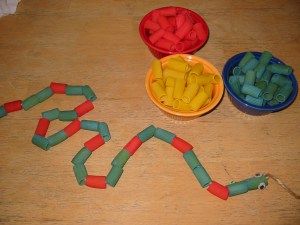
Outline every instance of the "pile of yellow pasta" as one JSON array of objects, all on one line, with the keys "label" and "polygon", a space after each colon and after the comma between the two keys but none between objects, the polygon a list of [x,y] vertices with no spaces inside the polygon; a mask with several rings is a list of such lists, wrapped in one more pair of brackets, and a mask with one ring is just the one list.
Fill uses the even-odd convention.
[{"label": "pile of yellow pasta", "polygon": [[214,85],[221,81],[220,75],[205,72],[203,64],[199,63],[192,65],[187,62],[180,56],[176,56],[169,59],[163,64],[156,58],[152,63],[152,76],[151,89],[158,101],[169,107],[171,107],[177,110],[186,111],[197,111],[206,105],[211,101]]}]

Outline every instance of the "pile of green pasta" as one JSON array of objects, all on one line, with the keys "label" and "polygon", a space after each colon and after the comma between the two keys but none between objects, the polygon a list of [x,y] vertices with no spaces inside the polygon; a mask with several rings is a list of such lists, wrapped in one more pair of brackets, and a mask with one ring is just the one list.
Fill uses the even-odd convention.
[{"label": "pile of green pasta", "polygon": [[238,64],[238,65],[233,68],[232,73],[229,77],[229,83],[232,89],[236,95],[240,98],[253,105],[258,106],[274,106],[284,102],[288,99],[293,90],[292,82],[289,77],[293,70],[290,66],[282,64],[270,63],[272,58],[272,54],[265,50],[257,60],[253,53],[249,52],[246,53]]}]

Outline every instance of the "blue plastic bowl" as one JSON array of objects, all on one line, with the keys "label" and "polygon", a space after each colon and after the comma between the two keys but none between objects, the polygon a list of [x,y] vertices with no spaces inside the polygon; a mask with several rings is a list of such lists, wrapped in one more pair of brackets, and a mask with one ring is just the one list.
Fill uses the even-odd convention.
[{"label": "blue plastic bowl", "polygon": [[[261,107],[250,104],[236,95],[229,84],[229,77],[232,72],[233,68],[238,65],[239,61],[242,59],[246,52],[243,52],[236,55],[235,55],[227,61],[223,69],[222,73],[224,84],[230,99],[233,104],[234,105],[241,111],[248,114],[253,115],[263,115],[282,110],[288,107],[296,98],[298,91],[298,86],[297,81],[293,73],[288,76],[290,78],[292,82],[293,90],[291,94],[288,99],[284,102],[276,105],[274,106],[270,106],[266,105]],[[273,56],[270,62],[271,63],[284,64],[282,61],[274,57]],[[255,56],[255,58],[259,59],[259,58],[262,53],[260,52],[252,52]]]}]

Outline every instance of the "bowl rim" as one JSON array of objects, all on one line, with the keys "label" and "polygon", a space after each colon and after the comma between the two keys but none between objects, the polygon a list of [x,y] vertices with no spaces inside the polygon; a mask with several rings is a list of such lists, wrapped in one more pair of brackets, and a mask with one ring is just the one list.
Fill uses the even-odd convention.
[{"label": "bowl rim", "polygon": [[152,71],[151,67],[148,69],[147,74],[145,80],[145,85],[148,96],[155,105],[161,110],[167,113],[177,116],[186,117],[184,118],[193,117],[198,117],[202,115],[206,114],[213,110],[220,102],[223,96],[224,92],[224,84],[223,79],[220,73],[217,69],[216,67],[206,60],[200,57],[194,55],[188,54],[173,54],[175,55],[171,55],[158,59],[162,62],[167,60],[167,59],[179,56],[183,57],[184,59],[188,58],[191,60],[195,60],[199,61],[212,69],[214,73],[218,74],[221,77],[219,85],[218,83],[217,85],[220,90],[219,91],[219,95],[216,95],[216,96],[213,102],[208,104],[209,107],[203,108],[205,109],[200,109],[200,111],[183,112],[179,111],[174,111],[171,109],[159,103],[153,95],[151,91],[150,84],[150,77],[152,73]]},{"label": "bowl rim", "polygon": [[[284,102],[276,105],[274,106],[264,106],[262,107],[253,105],[247,102],[236,95],[229,84],[228,79],[229,75],[230,77],[230,72],[233,68],[241,59],[247,52],[250,52],[254,54],[255,58],[257,58],[257,59],[261,56],[262,52],[252,51],[244,51],[246,52],[241,52],[233,56],[229,59],[226,62],[223,68],[222,72],[222,76],[225,87],[228,93],[238,104],[242,105],[247,108],[253,110],[267,112],[274,112],[282,110],[286,108],[292,104],[295,100],[297,96],[298,92],[298,85],[297,80],[293,72],[287,76],[292,80],[292,82],[293,90],[291,94],[288,99]],[[272,63],[282,64],[286,65],[285,63],[276,57],[272,55],[272,57],[270,61]]]},{"label": "bowl rim", "polygon": [[[162,7],[154,9],[149,12],[144,16],[143,17],[139,24],[139,32],[140,36],[145,44],[152,49],[153,49],[161,53],[170,55],[173,54],[185,54],[197,51],[199,49],[204,46],[207,42],[209,37],[209,29],[207,24],[205,20],[197,13],[189,9],[177,6],[164,6],[166,7]],[[147,18],[148,19],[150,17],[152,12],[156,10],[168,8],[170,7],[174,7],[177,9],[187,10],[188,11],[193,14],[200,19],[201,23],[203,26],[206,33],[205,39],[201,42],[193,47],[189,49],[187,49],[181,52],[174,51],[170,51],[163,49],[159,48],[155,46],[149,41],[144,33],[144,29],[143,26]]]}]

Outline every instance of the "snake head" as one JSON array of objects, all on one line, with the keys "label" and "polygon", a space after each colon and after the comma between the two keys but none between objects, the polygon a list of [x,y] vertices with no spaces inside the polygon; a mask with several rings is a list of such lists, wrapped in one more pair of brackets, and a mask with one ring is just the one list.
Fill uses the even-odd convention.
[{"label": "snake head", "polygon": [[246,181],[248,188],[248,190],[254,190],[258,189],[262,190],[265,189],[268,184],[268,179],[267,175],[261,173],[257,173],[256,175],[255,173],[255,176],[248,179]]}]

